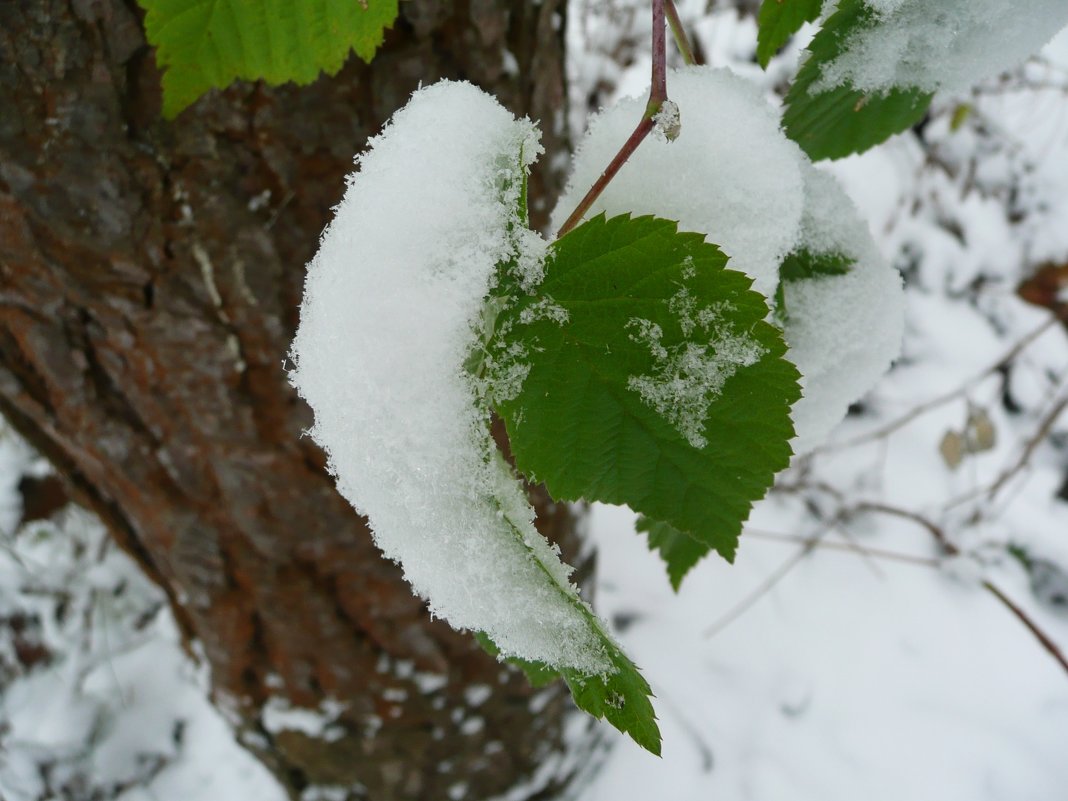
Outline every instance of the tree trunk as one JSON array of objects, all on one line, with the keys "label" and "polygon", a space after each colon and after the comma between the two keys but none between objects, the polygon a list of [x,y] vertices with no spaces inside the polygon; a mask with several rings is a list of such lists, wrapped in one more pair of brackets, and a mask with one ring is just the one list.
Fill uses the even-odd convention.
[{"label": "tree trunk", "polygon": [[[242,741],[268,765],[294,797],[316,798],[315,787],[345,788],[340,797],[382,799],[485,798],[516,787],[560,753],[569,700],[559,684],[535,694],[518,673],[495,662],[428,612],[373,545],[364,524],[334,490],[320,451],[302,433],[312,418],[287,383],[283,364],[296,323],[305,268],[358,151],[417,85],[444,77],[465,78],[486,87],[514,111],[542,122],[547,153],[531,182],[535,220],[542,220],[561,177],[552,167],[564,144],[563,0],[535,2],[410,0],[371,66],[354,62],[307,88],[244,84],[201,100],[172,123],[160,120],[160,78],[133,0],[21,0],[0,4],[0,412],[56,465],[75,497],[99,513],[121,545],[166,592],[187,641],[198,640],[211,667],[216,702],[230,713]],[[264,705],[318,708],[335,701],[341,710],[325,738],[266,725]],[[546,530],[574,546],[573,520],[567,508],[541,504]],[[545,782],[568,780],[549,771],[527,794],[549,793]]]}]

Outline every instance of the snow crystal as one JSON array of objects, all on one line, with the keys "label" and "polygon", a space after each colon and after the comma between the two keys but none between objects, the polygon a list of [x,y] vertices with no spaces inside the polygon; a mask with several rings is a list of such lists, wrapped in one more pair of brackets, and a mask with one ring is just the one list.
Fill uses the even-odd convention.
[{"label": "snow crystal", "polygon": [[839,253],[855,260],[848,273],[785,282],[783,289],[787,316],[783,332],[789,348],[788,358],[800,368],[803,396],[791,409],[797,435],[792,447],[800,454],[818,445],[846,413],[849,405],[873,386],[899,352],[903,329],[904,301],[900,274],[882,259],[856,209],[834,177],[806,163],[804,170],[806,201],[799,247],[813,253]]},{"label": "snow crystal", "polygon": [[895,87],[914,87],[929,91],[959,91],[1015,66],[1037,51],[1068,23],[1068,4],[1063,0],[1030,0],[1026,3],[996,0],[865,0],[878,17],[878,23],[857,32],[848,39],[841,55],[824,67],[816,89],[827,89],[848,83],[864,91],[885,91]]},{"label": "snow crystal", "polygon": [[721,323],[728,304],[723,301],[698,309],[697,300],[684,285],[667,303],[685,337],[698,339],[668,348],[662,343],[663,329],[658,324],[643,318],[633,318],[627,322],[631,339],[647,348],[654,358],[654,373],[650,375],[629,376],[627,388],[638,393],[643,401],[671,423],[694,448],[704,448],[708,443],[704,435],[704,423],[710,405],[720,393],[725,382],[741,368],[755,364],[766,352],[765,348],[749,335],[735,333]]},{"label": "snow crystal", "polygon": [[681,130],[681,122],[679,110],[677,104],[669,99],[662,102],[660,110],[654,115],[653,119],[655,126],[653,132],[661,141],[674,141],[678,136]]},{"label": "snow crystal", "polygon": [[547,243],[526,233],[516,213],[523,172],[541,151],[534,124],[516,120],[492,98],[466,83],[442,82],[417,92],[365,152],[309,269],[299,331],[293,343],[293,383],[315,411],[314,439],[325,449],[340,492],[369,519],[376,541],[388,557],[399,562],[416,592],[428,600],[430,610],[456,627],[485,631],[504,653],[595,673],[612,670],[569,581],[570,570],[532,525],[533,509],[490,439],[487,416],[476,407],[476,389],[462,367],[478,340],[482,306],[499,262],[518,264],[528,285],[538,280]]},{"label": "snow crystal", "polygon": [[[755,289],[770,297],[778,280],[778,265],[793,244],[802,213],[803,193],[798,147],[780,133],[778,115],[755,86],[725,70],[705,67],[691,67],[669,73],[668,89],[681,117],[681,133],[671,142],[650,138],[643,142],[593,205],[588,215],[651,214],[680,222],[680,230],[704,233],[731,258],[731,266],[752,276]],[[568,187],[553,214],[553,226],[558,228],[628,137],[645,111],[645,99],[627,98],[596,116],[577,151]]]},{"label": "snow crystal", "polygon": [[[654,375],[630,376],[627,389],[637,392],[645,402],[673,424],[694,448],[704,448],[708,443],[703,434],[705,418],[711,403],[719,394],[724,384],[739,368],[754,364],[764,353],[762,346],[746,338],[716,341],[706,348],[689,342],[677,349],[658,365]],[[664,350],[656,341],[655,347]]]}]

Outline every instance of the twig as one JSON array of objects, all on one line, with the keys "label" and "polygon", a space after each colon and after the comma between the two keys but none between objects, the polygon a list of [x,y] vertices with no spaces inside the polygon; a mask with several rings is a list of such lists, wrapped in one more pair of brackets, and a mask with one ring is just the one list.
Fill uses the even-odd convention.
[{"label": "twig", "polygon": [[695,65],[699,63],[691,46],[685,30],[673,0],[666,0],[665,7],[667,21],[671,28],[676,45],[685,64],[690,65]]},{"label": "twig", "polygon": [[908,520],[927,530],[937,542],[945,554],[951,556],[958,556],[961,552],[958,546],[949,540],[943,529],[932,521],[918,513],[881,503],[865,501],[857,504],[842,515],[848,517],[864,511],[880,513]]},{"label": "twig", "polygon": [[[1052,638],[1023,610],[1010,599],[995,585],[989,580],[983,580],[980,585],[990,593],[1016,617],[1028,629],[1041,645],[1061,666],[1068,674],[1068,661]],[[860,505],[863,509],[892,515],[909,520],[921,526],[930,532],[949,555],[957,555],[961,553],[960,549],[949,541],[941,527],[917,513],[882,504],[868,503]]]},{"label": "twig", "polygon": [[1068,406],[1068,393],[1065,393],[1053,406],[1043,419],[1033,435],[1026,443],[1024,448],[1015,464],[1003,473],[990,487],[989,493],[991,500],[995,497],[1005,484],[1028,464],[1036,449],[1047,437],[1055,422]]},{"label": "twig", "polygon": [[666,82],[666,44],[665,3],[669,0],[652,0],[652,74],[650,98],[646,114],[649,118],[654,116],[659,109],[661,104],[667,99]]},{"label": "twig", "polygon": [[811,453],[825,452],[843,450],[886,437],[929,411],[961,396],[974,386],[1010,363],[1026,348],[1062,319],[1063,315],[1052,316],[1020,340],[996,361],[955,389],[915,406],[902,416],[881,427],[841,443],[833,443],[816,448]]},{"label": "twig", "polygon": [[821,538],[828,531],[829,525],[824,527],[817,533],[801,541],[801,548],[762,581],[758,587],[722,616],[706,628],[703,633],[704,638],[710,638],[718,634],[751,608],[783,579],[788,575],[791,570],[816,548]]},{"label": "twig", "polygon": [[1018,619],[1035,637],[1045,649],[1060,665],[1068,674],[1068,660],[1054,641],[1035,623],[1033,619],[1010,599],[997,587],[988,581],[983,581],[983,587],[993,595],[1008,609],[1015,615]]},{"label": "twig", "polygon": [[[836,550],[860,556],[899,562],[932,568],[939,568],[938,561],[930,558],[869,547],[853,541],[843,543],[824,540],[815,541],[814,546],[821,549]],[[747,530],[743,533],[746,537],[790,544],[805,545],[806,541],[799,537],[760,530]]]},{"label": "twig", "polygon": [[557,237],[563,237],[578,225],[597,199],[641,143],[655,127],[655,117],[667,99],[666,82],[666,39],[665,0],[652,0],[653,23],[652,28],[652,68],[650,96],[644,115],[630,136],[558,231]]},{"label": "twig", "polygon": [[1059,398],[1042,418],[1034,433],[1029,437],[1016,461],[1009,467],[1003,470],[995,480],[987,486],[972,490],[948,502],[944,507],[947,511],[984,495],[992,501],[1008,482],[1028,466],[1035,451],[1046,438],[1056,421],[1068,406],[1068,391]]},{"label": "twig", "polygon": [[563,237],[577,226],[596,200],[641,143],[653,129],[655,125],[654,120],[647,116],[641,120],[636,128],[620,150],[560,228],[556,237]]}]

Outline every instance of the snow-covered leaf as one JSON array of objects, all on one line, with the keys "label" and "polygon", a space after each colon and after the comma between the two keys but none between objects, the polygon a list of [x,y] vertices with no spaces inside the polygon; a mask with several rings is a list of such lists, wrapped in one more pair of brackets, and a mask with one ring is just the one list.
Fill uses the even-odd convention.
[{"label": "snow-covered leaf", "polygon": [[805,248],[801,249],[787,256],[780,267],[780,282],[777,289],[775,301],[776,311],[780,320],[785,320],[788,316],[785,297],[785,286],[787,282],[810,279],[822,276],[845,275],[855,260],[842,254],[833,252],[815,253]]},{"label": "snow-covered leaf", "polygon": [[536,128],[527,120],[517,120],[491,97],[467,83],[442,82],[418,91],[358,160],[359,166],[310,266],[298,332],[293,344],[294,384],[316,412],[312,435],[326,450],[341,493],[367,517],[384,555],[400,563],[408,580],[436,614],[456,627],[483,633],[502,657],[517,661],[542,680],[555,670],[568,681],[579,705],[631,734],[644,747],[657,752],[660,742],[646,684],[570,582],[570,569],[533,525],[534,513],[521,486],[490,437],[490,416],[468,358],[478,347],[486,324],[487,298],[503,264],[519,287],[536,287],[547,242],[524,226],[525,171],[540,151]]},{"label": "snow-covered leaf", "polygon": [[757,55],[760,65],[766,68],[771,58],[805,22],[812,22],[818,18],[823,0],[763,0],[760,8],[758,20],[758,40]]},{"label": "snow-covered leaf", "polygon": [[839,158],[865,150],[910,127],[921,119],[929,106],[932,93],[915,88],[858,89],[850,82],[830,86],[824,81],[823,68],[841,55],[851,36],[862,30],[873,28],[877,23],[877,14],[862,0],[842,0],[836,12],[828,18],[809,46],[808,56],[787,96],[783,122],[785,131],[814,160]]},{"label": "snow-covered leaf", "polygon": [[781,332],[764,321],[768,306],[745,275],[726,268],[726,257],[700,235],[677,232],[675,223],[659,219],[598,216],[556,242],[546,262],[546,275],[535,294],[522,296],[502,313],[489,351],[497,373],[509,379],[520,364],[526,373],[519,387],[511,380],[496,381],[495,405],[505,420],[518,469],[546,484],[553,498],[596,500],[626,505],[655,519],[667,521],[732,560],[743,520],[790,458],[790,406],[799,396],[797,371],[785,358]]},{"label": "snow-covered leaf", "polygon": [[[606,720],[645,749],[659,756],[661,747],[661,737],[651,702],[651,688],[628,657],[616,646],[611,654],[615,671],[605,675],[581,673],[572,669],[556,670],[543,663],[510,657],[504,659],[522,670],[533,687],[541,687],[558,678],[564,678],[578,707],[597,718]],[[500,651],[490,638],[479,631],[475,636],[479,643],[490,655],[501,658]]]},{"label": "snow-covered leaf", "polygon": [[396,0],[192,0],[138,0],[146,11],[145,26],[147,38],[157,49],[157,62],[163,70],[163,115],[172,118],[211,88],[224,88],[236,80],[265,80],[273,85],[291,81],[304,85],[317,79],[321,73],[336,74],[353,50],[365,61],[369,61],[381,43],[385,28],[391,25],[399,12]]}]

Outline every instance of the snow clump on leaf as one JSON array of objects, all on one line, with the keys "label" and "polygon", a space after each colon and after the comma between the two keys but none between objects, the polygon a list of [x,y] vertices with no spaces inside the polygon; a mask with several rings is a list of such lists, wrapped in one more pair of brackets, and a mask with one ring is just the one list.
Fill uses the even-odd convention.
[{"label": "snow clump on leaf", "polygon": [[861,91],[884,92],[901,86],[928,91],[960,91],[1018,65],[1052,38],[1068,21],[1068,3],[1063,0],[1030,0],[1024,3],[1006,0],[864,0],[872,12],[872,24],[860,28],[843,42],[841,56],[823,66],[820,91],[848,84]]},{"label": "snow clump on leaf", "polygon": [[541,151],[536,127],[527,120],[518,121],[491,97],[467,83],[442,82],[416,92],[358,160],[358,167],[309,267],[299,329],[293,344],[294,384],[316,413],[311,434],[327,453],[340,492],[368,519],[378,546],[400,565],[417,593],[427,599],[431,611],[455,627],[485,632],[504,654],[598,675],[613,672],[602,638],[569,580],[570,570],[533,526],[533,509],[490,438],[487,414],[463,365],[480,338],[479,317],[499,263],[525,265],[527,282],[535,281],[547,245],[519,220],[525,171]]},{"label": "snow clump on leaf", "polygon": [[786,313],[783,328],[789,350],[787,356],[801,371],[802,398],[793,406],[792,414],[797,432],[794,451],[801,454],[820,444],[845,415],[850,404],[862,396],[883,375],[900,350],[904,321],[904,299],[901,275],[883,259],[855,207],[833,176],[805,163],[806,206],[797,248],[809,254],[843,256],[851,263],[844,275],[819,275],[801,280],[783,280],[782,289]]}]

